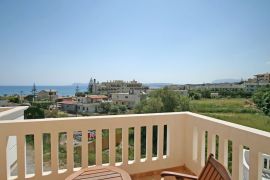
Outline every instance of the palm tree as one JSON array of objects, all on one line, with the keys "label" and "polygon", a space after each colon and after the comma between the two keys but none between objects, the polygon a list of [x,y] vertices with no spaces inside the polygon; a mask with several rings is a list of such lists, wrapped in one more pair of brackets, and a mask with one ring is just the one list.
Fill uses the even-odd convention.
[{"label": "palm tree", "polygon": [[93,88],[93,79],[91,78],[88,85],[88,93],[91,94],[92,94]]}]

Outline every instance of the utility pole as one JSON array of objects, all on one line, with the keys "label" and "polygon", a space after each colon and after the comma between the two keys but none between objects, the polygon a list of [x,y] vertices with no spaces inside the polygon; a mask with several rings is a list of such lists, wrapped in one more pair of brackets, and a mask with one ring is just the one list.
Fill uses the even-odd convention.
[{"label": "utility pole", "polygon": [[23,96],[23,91],[20,91],[20,104],[22,104]]},{"label": "utility pole", "polygon": [[32,92],[31,90],[33,97],[33,103],[35,100],[37,89],[35,83],[34,83],[32,88]]},{"label": "utility pole", "polygon": [[76,102],[76,108],[75,106],[76,114],[76,118],[78,115],[78,97],[77,99],[79,91],[79,87],[77,84],[75,92]]},{"label": "utility pole", "polygon": [[75,95],[76,97],[79,92],[79,86],[77,84],[75,92]]},{"label": "utility pole", "polygon": [[49,95],[49,99],[51,103],[52,101],[52,90],[50,88]]}]

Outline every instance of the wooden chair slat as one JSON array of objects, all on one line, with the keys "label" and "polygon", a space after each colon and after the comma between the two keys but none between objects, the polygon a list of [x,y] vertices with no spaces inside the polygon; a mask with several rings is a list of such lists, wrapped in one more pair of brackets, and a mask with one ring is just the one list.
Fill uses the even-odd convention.
[{"label": "wooden chair slat", "polygon": [[211,166],[211,168],[208,173],[206,177],[206,179],[209,179],[210,180],[214,173],[216,171],[214,167]]},{"label": "wooden chair slat", "polygon": [[216,172],[215,170],[213,174],[210,179],[211,180],[216,180],[216,178],[218,174],[217,170]]},{"label": "wooden chair slat", "polygon": [[199,178],[204,179],[205,179],[207,175],[211,168],[211,165],[210,164],[206,164],[206,165]]},{"label": "wooden chair slat", "polygon": [[81,175],[90,174],[94,174],[106,172],[111,172],[109,170],[105,169],[100,169],[96,170],[89,170],[82,173]]},{"label": "wooden chair slat", "polygon": [[[202,170],[198,178],[198,180],[231,180],[231,177],[229,173],[225,167],[215,159],[213,154],[210,154],[208,158],[208,160],[206,164]],[[161,173],[162,178],[163,177],[168,176],[174,176],[179,179],[187,177],[187,175],[183,174],[174,173],[170,172],[165,172]],[[192,179],[197,179],[197,177],[192,177]]]},{"label": "wooden chair slat", "polygon": [[91,180],[101,180],[114,178],[121,177],[119,174],[107,174],[103,175],[101,174],[98,176],[90,176],[92,175],[81,176],[77,178],[75,178],[75,180],[86,179],[90,179],[91,177]]}]

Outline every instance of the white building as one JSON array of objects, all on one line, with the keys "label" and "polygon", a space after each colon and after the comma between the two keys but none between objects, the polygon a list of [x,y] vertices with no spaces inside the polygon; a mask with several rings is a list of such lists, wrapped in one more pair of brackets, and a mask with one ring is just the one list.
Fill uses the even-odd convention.
[{"label": "white building", "polygon": [[76,101],[70,100],[65,100],[61,102],[59,102],[57,103],[57,107],[63,111],[70,113],[76,113],[77,103]]},{"label": "white building", "polygon": [[100,83],[95,80],[97,79],[92,79],[91,77],[89,84],[90,93],[95,94],[102,94],[109,95],[112,93],[127,93],[131,90],[147,91],[148,87],[137,81],[133,80],[134,81],[129,81],[117,80],[109,81]]},{"label": "white building", "polygon": [[236,83],[218,83],[212,84],[209,83],[205,84],[189,84],[185,85],[185,89],[191,90],[208,89],[206,90],[218,91],[222,90],[235,91],[243,90],[245,88],[244,84]]},{"label": "white building", "polygon": [[112,93],[112,100],[113,104],[120,105],[125,105],[129,108],[133,108],[139,103],[141,99],[141,95],[143,94],[139,93]]},{"label": "white building", "polygon": [[265,86],[270,85],[270,73],[263,73],[265,74],[260,74],[254,75],[254,78],[247,79],[249,80],[245,82],[244,81],[245,90],[249,92],[253,92],[257,90],[257,88]]},{"label": "white building", "polygon": [[213,98],[218,98],[219,97],[219,93],[210,93],[210,97]]},{"label": "white building", "polygon": [[57,91],[55,90],[40,90],[42,91],[38,92],[37,97],[38,100],[47,100],[54,101],[58,99]]},{"label": "white building", "polygon": [[[6,144],[7,142],[7,150],[6,148],[7,154],[7,168],[9,172],[7,172],[10,177],[10,173],[16,168],[17,164],[17,141],[16,136],[9,136],[7,139]],[[13,121],[23,120],[24,118],[24,111],[29,107],[27,106],[20,106],[16,107],[1,107],[0,110],[0,121],[7,120],[15,120]]]},{"label": "white building", "polygon": [[101,102],[108,102],[108,97],[104,95],[87,95],[89,96],[81,97],[77,97],[77,100],[78,112],[84,114],[89,114],[93,113],[98,112],[98,109]]}]

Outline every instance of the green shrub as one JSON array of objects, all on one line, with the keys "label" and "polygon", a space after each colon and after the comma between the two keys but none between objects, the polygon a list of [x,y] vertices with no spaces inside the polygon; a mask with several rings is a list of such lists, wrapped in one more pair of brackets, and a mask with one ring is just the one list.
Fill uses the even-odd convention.
[{"label": "green shrub", "polygon": [[33,106],[29,107],[27,110],[26,109],[24,113],[25,119],[40,119],[45,118],[44,111],[43,109]]}]

